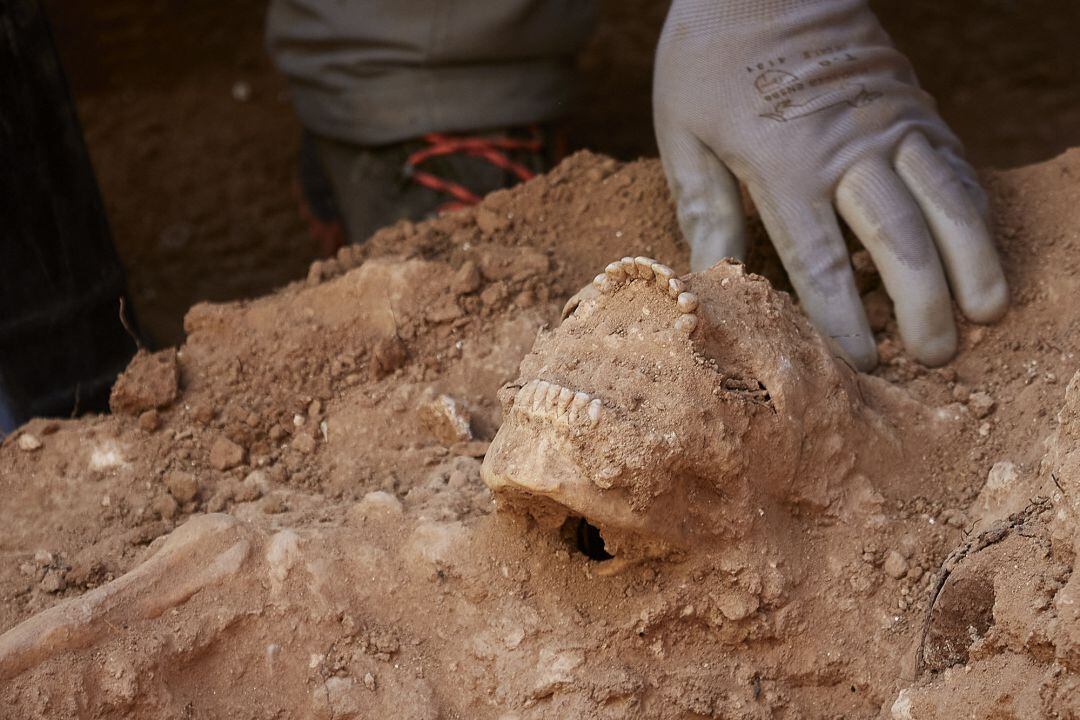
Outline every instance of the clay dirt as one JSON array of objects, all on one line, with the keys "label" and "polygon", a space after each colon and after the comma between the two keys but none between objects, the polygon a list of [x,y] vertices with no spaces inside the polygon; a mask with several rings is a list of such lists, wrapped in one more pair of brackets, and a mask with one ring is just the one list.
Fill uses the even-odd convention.
[{"label": "clay dirt", "polygon": [[1080,496],[1077,264],[1080,153],[1072,151],[1045,163],[985,176],[1013,297],[1011,313],[994,327],[960,323],[962,354],[946,367],[928,370],[905,357],[873,267],[857,253],[858,280],[875,321],[883,364],[873,375],[856,374],[802,316],[759,229],[750,261],[690,274],[658,162],[624,163],[580,152],[542,178],[490,196],[474,209],[381,230],[369,243],[313,265],[307,279],[259,300],[193,307],[184,321],[188,339],[174,352],[138,355],[117,386],[114,414],[66,421],[34,420],[0,446],[0,495],[5,512],[0,575],[0,705],[10,717],[646,718],[1062,718],[1080,715],[1078,589],[1072,573]]},{"label": "clay dirt", "polygon": [[852,239],[853,267],[883,363],[871,374],[857,374],[806,320],[750,206],[750,257],[692,274],[658,160],[649,121],[650,63],[665,3],[604,0],[599,31],[582,59],[584,96],[566,126],[578,152],[547,174],[464,211],[382,229],[366,243],[317,260],[292,196],[299,125],[261,44],[262,1],[166,3],[108,0],[84,6],[48,3],[142,329],[173,348],[138,353],[113,390],[111,415],[32,420],[0,444],[0,718],[439,718],[1024,720],[1080,717],[1080,581],[1074,572],[1080,534],[1080,163],[1076,40],[1077,4],[1064,0],[872,3],[982,172],[1013,303],[998,325],[959,324],[960,354],[943,368],[926,369],[904,353],[889,299],[868,255]]}]

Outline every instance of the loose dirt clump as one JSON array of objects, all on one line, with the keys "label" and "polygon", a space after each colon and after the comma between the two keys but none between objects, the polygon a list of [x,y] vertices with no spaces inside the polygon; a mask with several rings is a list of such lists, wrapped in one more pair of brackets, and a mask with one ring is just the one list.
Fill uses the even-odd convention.
[{"label": "loose dirt clump", "polygon": [[[1077,713],[1072,577],[1076,474],[1075,390],[1057,422],[1067,382],[1078,369],[1080,188],[1061,179],[1080,172],[1075,150],[1050,162],[988,177],[1015,307],[999,326],[960,325],[963,354],[947,367],[928,371],[903,354],[891,314],[878,322],[882,367],[871,377],[853,374],[798,313],[760,236],[749,263],[690,276],[659,166],[576,154],[547,176],[487,198],[481,207],[420,224],[400,223],[316,266],[307,280],[259,301],[194,307],[185,320],[189,340],[177,351],[178,396],[157,409],[156,428],[131,415],[30,423],[0,447],[0,498],[6,521],[0,546],[0,703],[20,717],[146,716],[726,718],[958,717],[974,706],[1000,718]],[[641,276],[611,292],[574,294],[614,259],[641,255],[671,267],[697,302],[672,297]],[[422,408],[445,396],[471,434],[433,433]],[[532,488],[496,512],[481,472]],[[552,411],[518,412],[533,380],[557,385]],[[580,478],[587,495],[536,492],[561,478]],[[871,265],[860,276],[865,295],[881,290]]]}]

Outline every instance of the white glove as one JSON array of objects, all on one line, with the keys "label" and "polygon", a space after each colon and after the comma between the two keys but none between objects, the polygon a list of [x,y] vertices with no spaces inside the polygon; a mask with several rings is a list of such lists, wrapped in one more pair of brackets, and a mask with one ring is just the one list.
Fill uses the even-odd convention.
[{"label": "white glove", "polygon": [[859,369],[870,369],[877,363],[876,348],[856,287],[836,213],[846,221],[870,253],[893,300],[902,338],[909,351],[928,366],[944,363],[954,355],[957,343],[949,289],[966,316],[976,323],[997,320],[1007,309],[1008,289],[988,230],[986,199],[958,141],[935,111],[933,100],[919,87],[910,64],[895,48],[864,0],[673,0],[655,57],[654,116],[662,162],[677,206],[680,225],[691,248],[691,269],[702,269],[725,257],[744,258],[745,231],[737,179],[745,183],[805,310],[822,333],[835,339]]}]

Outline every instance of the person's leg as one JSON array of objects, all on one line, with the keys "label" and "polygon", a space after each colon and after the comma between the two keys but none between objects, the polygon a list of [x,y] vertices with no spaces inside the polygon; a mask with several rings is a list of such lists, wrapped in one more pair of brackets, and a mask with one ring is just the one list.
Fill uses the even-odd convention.
[{"label": "person's leg", "polygon": [[[507,186],[549,165],[548,128],[523,128],[554,122],[566,112],[575,93],[575,57],[590,35],[595,22],[596,4],[593,0],[369,0],[344,4],[330,0],[273,0],[268,19],[268,47],[278,66],[288,76],[296,109],[307,131],[316,138],[310,143],[327,174],[351,241],[359,243],[379,227],[401,218],[417,219],[460,198],[437,182],[423,184],[409,160],[423,157],[423,170],[468,189],[473,197]],[[465,133],[525,140],[522,147],[498,150],[509,163],[519,163],[522,169],[491,163],[468,151],[431,155],[455,146],[426,136],[430,133]]]},{"label": "person's leg", "polygon": [[0,4],[0,154],[5,167],[0,173],[0,366],[0,420],[7,429],[36,415],[70,415],[75,411],[105,409],[111,384],[136,350],[119,319],[119,303],[125,292],[125,276],[112,244],[104,210],[77,119],[48,26],[37,0],[13,0]]}]

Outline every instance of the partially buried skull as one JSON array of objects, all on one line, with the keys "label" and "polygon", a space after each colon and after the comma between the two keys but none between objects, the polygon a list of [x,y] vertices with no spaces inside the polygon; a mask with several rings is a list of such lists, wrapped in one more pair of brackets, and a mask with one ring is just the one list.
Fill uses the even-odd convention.
[{"label": "partially buried skull", "polygon": [[526,513],[552,529],[578,519],[599,530],[609,554],[650,555],[745,535],[768,505],[827,502],[817,496],[855,467],[857,446],[877,431],[860,399],[858,376],[783,295],[736,263],[723,262],[706,271],[680,278],[660,262],[638,257],[614,262],[593,282],[597,291],[569,307],[559,328],[542,331],[520,369],[520,380],[501,390],[505,419],[484,460],[483,477],[502,509]]}]

